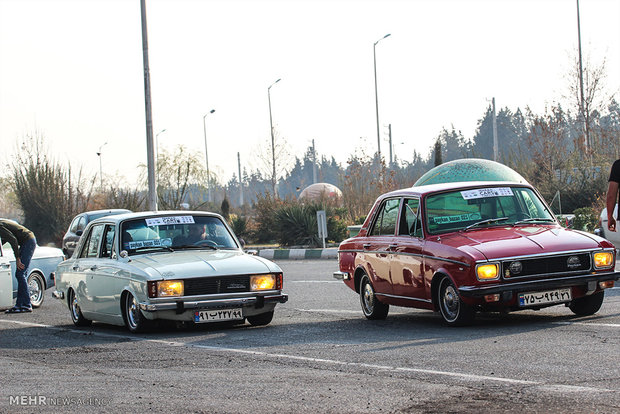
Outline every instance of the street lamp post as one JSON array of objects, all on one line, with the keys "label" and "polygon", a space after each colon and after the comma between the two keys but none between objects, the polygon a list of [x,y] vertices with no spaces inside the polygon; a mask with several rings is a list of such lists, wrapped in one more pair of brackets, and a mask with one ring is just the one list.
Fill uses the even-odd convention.
[{"label": "street lamp post", "polygon": [[158,142],[158,136],[164,132],[166,132],[166,129],[163,129],[157,133],[155,137],[155,147],[156,159],[158,160],[159,149]]},{"label": "street lamp post", "polygon": [[270,91],[271,87],[277,83],[282,79],[278,79],[271,84],[268,88],[269,115],[270,119],[271,139],[272,159],[272,186],[274,197],[277,197],[277,192],[276,185],[277,181],[276,178],[275,155],[275,146],[274,131],[272,119],[271,101],[270,96]]},{"label": "street lamp post", "polygon": [[208,158],[207,140],[206,129],[206,116],[215,112],[215,109],[213,109],[203,116],[204,142],[205,140],[205,153],[206,161],[207,177],[208,197],[208,201],[211,202],[211,191],[210,174]]},{"label": "street lamp post", "polygon": [[374,41],[373,49],[374,71],[374,78],[376,109],[376,126],[377,130],[378,152],[378,156],[381,160],[380,137],[379,114],[378,103],[377,79],[376,60],[376,45],[382,40],[390,36],[390,34],[386,34],[385,36],[375,42]]},{"label": "street lamp post", "polygon": [[102,166],[102,150],[103,146],[107,145],[107,142],[106,142],[100,146],[98,151],[97,154],[99,158],[100,170],[100,187],[103,188]]}]

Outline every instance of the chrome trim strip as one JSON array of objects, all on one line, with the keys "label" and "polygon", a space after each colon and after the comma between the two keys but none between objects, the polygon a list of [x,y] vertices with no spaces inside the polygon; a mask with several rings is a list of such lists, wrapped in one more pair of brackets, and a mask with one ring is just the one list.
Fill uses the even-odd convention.
[{"label": "chrome trim strip", "polygon": [[423,302],[428,303],[432,303],[432,300],[415,298],[388,294],[380,293],[375,293],[376,296],[382,296],[391,298],[400,299],[410,300]]},{"label": "chrome trim strip", "polygon": [[[217,307],[218,308],[230,306],[245,306],[245,307],[253,305],[258,301],[258,297],[251,297],[247,298],[228,299],[220,300],[186,301],[185,302],[181,300],[165,303],[140,303],[140,308],[144,311],[151,312],[167,310],[177,310],[178,308],[177,302],[182,302],[184,310],[203,308]],[[285,303],[288,299],[288,295],[284,294],[278,295],[268,295],[263,297],[266,302],[274,302]]]},{"label": "chrome trim strip", "polygon": [[347,272],[335,271],[337,272],[333,272],[333,278],[340,280],[349,280],[350,278],[350,274]]},{"label": "chrome trim strip", "polygon": [[443,258],[432,256],[420,254],[403,252],[397,252],[389,250],[385,251],[384,250],[380,251],[359,250],[355,250],[339,250],[338,253],[344,252],[353,253],[379,254],[390,254],[408,256],[417,257],[421,257],[425,259],[429,259],[447,262],[462,265],[467,267],[471,267],[471,265],[467,263],[451,259]]},{"label": "chrome trim strip", "polygon": [[488,259],[476,261],[476,263],[482,263],[492,261],[520,260],[529,258],[533,259],[537,258],[558,256],[574,254],[578,254],[579,253],[583,254],[595,252],[600,251],[610,251],[611,249],[594,248],[596,249],[588,249],[569,251],[560,252],[544,253],[539,253],[530,255],[514,256],[499,258]]}]

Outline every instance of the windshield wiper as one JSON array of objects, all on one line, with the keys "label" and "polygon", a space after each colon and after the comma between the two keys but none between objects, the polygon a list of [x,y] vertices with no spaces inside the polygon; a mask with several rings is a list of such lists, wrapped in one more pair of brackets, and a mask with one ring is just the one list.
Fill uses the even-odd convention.
[{"label": "windshield wiper", "polygon": [[158,249],[161,249],[166,250],[171,252],[175,252],[174,251],[171,247],[167,246],[143,246],[132,250],[135,252],[141,251],[145,250]]},{"label": "windshield wiper", "polygon": [[203,244],[199,245],[189,245],[175,246],[176,248],[181,249],[198,249],[209,248],[213,250],[218,250],[218,247],[211,245],[206,244]]},{"label": "windshield wiper", "polygon": [[503,221],[508,220],[508,217],[503,217],[499,218],[493,218],[480,221],[472,224],[468,226],[463,230],[466,231],[472,228],[477,226],[494,222]]},{"label": "windshield wiper", "polygon": [[514,223],[514,225],[526,223],[537,222],[553,222],[556,220],[549,218],[529,218],[527,219],[521,220]]}]

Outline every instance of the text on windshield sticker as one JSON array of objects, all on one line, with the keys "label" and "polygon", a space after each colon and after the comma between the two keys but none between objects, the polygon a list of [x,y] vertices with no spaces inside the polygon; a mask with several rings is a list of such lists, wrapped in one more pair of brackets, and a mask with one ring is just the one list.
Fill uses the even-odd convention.
[{"label": "text on windshield sticker", "polygon": [[163,239],[157,239],[138,241],[132,241],[124,243],[126,248],[133,250],[144,247],[164,247],[172,245],[172,238],[165,238]]},{"label": "text on windshield sticker", "polygon": [[492,197],[513,196],[512,188],[508,187],[503,187],[499,188],[485,188],[463,191],[460,192],[464,200]]},{"label": "text on windshield sticker", "polygon": [[479,220],[481,217],[480,213],[466,213],[458,215],[444,216],[433,217],[434,224],[446,224],[458,222],[467,221]]},{"label": "text on windshield sticker", "polygon": [[151,227],[161,225],[186,224],[194,224],[194,216],[169,216],[167,217],[163,217],[149,218],[145,219],[147,226]]}]

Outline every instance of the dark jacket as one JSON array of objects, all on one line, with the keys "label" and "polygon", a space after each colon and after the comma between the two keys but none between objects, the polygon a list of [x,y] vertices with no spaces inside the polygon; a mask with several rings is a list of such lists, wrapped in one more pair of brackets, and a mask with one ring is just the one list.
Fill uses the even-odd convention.
[{"label": "dark jacket", "polygon": [[0,238],[4,242],[8,242],[12,248],[16,258],[20,257],[20,248],[26,240],[34,239],[35,237],[34,233],[25,227],[20,225],[12,220],[0,219]]}]

